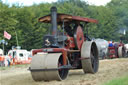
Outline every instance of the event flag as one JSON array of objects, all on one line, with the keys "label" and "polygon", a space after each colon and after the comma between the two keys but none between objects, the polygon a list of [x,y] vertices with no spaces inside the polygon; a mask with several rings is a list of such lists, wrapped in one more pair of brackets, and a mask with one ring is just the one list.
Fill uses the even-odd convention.
[{"label": "event flag", "polygon": [[4,32],[4,37],[9,40],[11,39],[11,35],[5,31]]}]

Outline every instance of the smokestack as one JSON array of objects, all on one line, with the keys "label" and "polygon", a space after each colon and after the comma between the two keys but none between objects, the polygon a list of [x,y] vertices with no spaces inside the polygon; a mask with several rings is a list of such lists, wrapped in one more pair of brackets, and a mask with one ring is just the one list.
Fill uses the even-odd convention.
[{"label": "smokestack", "polygon": [[51,6],[51,18],[52,30],[52,35],[56,36],[57,34],[57,8],[53,6],[52,8]]}]

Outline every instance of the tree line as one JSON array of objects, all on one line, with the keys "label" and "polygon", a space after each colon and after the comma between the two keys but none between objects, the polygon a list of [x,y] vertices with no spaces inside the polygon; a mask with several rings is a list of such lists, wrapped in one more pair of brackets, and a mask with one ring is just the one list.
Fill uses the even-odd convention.
[{"label": "tree line", "polygon": [[[122,40],[123,38],[123,42],[127,43],[128,41],[128,31],[125,36],[118,32],[120,32],[120,30],[124,29],[128,30],[128,0],[112,0],[105,6],[98,6],[90,5],[86,2],[82,0],[58,0],[57,2],[51,3],[45,3],[35,4],[31,6],[24,6],[16,4],[15,4],[10,7],[9,5],[5,4],[1,1],[0,2],[0,40],[4,39],[4,38],[3,35],[4,30],[6,30],[10,35],[11,33],[12,37],[9,41],[5,39],[8,43],[8,45],[4,47],[8,50],[11,49],[12,46],[16,46],[17,45],[16,40],[16,35],[17,33],[18,41],[18,45],[25,49],[29,50],[38,48],[42,48],[43,36],[48,33],[49,25],[41,23],[38,22],[38,18],[39,18],[50,13],[50,9],[52,6],[56,6],[58,8],[58,12],[61,13],[71,14],[72,15],[86,17],[96,19],[98,20],[98,24],[88,24],[88,30],[89,36],[93,37],[94,38],[102,38],[108,40],[119,41],[121,36]],[[2,48],[2,44],[0,44],[0,48]]]}]

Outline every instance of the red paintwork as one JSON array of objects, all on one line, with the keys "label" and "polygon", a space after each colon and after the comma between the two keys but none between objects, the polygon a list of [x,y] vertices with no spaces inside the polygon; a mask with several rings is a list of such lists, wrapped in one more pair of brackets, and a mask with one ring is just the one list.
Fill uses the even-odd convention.
[{"label": "red paintwork", "polygon": [[109,47],[108,50],[109,48],[108,52],[109,50],[109,58],[118,58],[118,56],[117,55],[114,47]]},{"label": "red paintwork", "polygon": [[84,22],[97,23],[98,23],[98,21],[94,19],[81,17],[79,16],[72,16],[72,19],[75,20]]}]

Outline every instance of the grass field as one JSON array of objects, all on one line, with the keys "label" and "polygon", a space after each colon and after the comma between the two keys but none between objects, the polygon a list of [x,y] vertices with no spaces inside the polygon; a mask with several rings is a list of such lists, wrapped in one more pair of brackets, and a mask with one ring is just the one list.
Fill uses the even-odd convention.
[{"label": "grass field", "polygon": [[109,81],[103,85],[128,85],[128,74],[124,76],[116,79],[114,79],[110,81]]},{"label": "grass field", "polygon": [[0,70],[7,70],[16,68],[20,68],[29,67],[30,64],[24,64],[22,65],[18,64],[20,65],[15,65],[4,67],[0,67]]}]

